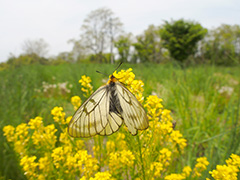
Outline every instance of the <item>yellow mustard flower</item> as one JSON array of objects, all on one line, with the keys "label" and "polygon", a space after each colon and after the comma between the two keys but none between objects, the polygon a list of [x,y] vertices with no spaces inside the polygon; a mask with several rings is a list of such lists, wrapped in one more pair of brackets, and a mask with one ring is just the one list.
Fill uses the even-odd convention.
[{"label": "yellow mustard flower", "polygon": [[57,135],[56,137],[55,133],[57,130],[54,125],[55,124],[52,124],[45,127],[44,126],[42,131],[37,131],[35,130],[32,136],[33,144],[35,144],[38,149],[42,148],[47,149],[51,149],[55,147],[55,144],[57,140]]},{"label": "yellow mustard flower", "polygon": [[30,122],[29,120],[28,124],[30,127],[30,129],[34,129],[37,130],[42,128],[43,126],[43,121],[42,120],[43,118],[39,116],[35,117],[34,119],[30,119]]},{"label": "yellow mustard flower", "polygon": [[24,173],[29,179],[33,179],[37,178],[36,170],[37,170],[38,163],[35,162],[36,158],[36,156],[30,156],[32,157],[26,156],[25,156],[20,160],[20,164],[23,168]]},{"label": "yellow mustard flower", "polygon": [[227,165],[232,165],[240,168],[240,156],[235,154],[231,154],[230,158],[226,160]]},{"label": "yellow mustard flower", "polygon": [[4,136],[6,136],[7,141],[10,142],[14,142],[15,140],[15,128],[13,126],[9,125],[8,125],[3,128]]},{"label": "yellow mustard flower", "polygon": [[[144,90],[143,88],[144,84],[142,80],[135,80],[135,75],[132,71],[132,68],[129,68],[129,69],[125,71],[126,70],[121,70],[120,72],[116,73],[116,71],[112,74],[122,83],[136,96],[137,100],[141,102],[142,103],[144,99],[143,94],[142,94]],[[110,74],[109,78],[111,76]]]},{"label": "yellow mustard flower", "polygon": [[109,159],[109,168],[111,172],[115,172],[121,168],[120,160],[120,156],[119,152],[112,152],[111,154],[110,152]]},{"label": "yellow mustard flower", "polygon": [[53,160],[53,162],[56,168],[59,169],[61,165],[65,158],[64,159],[63,147],[58,147],[54,149],[51,156],[52,156]]},{"label": "yellow mustard flower", "polygon": [[201,176],[201,172],[202,172],[207,169],[207,167],[209,164],[209,162],[208,162],[206,157],[199,157],[197,160],[197,164],[195,166],[193,170],[194,174],[193,172],[193,177],[199,177]]},{"label": "yellow mustard flower", "polygon": [[25,142],[28,137],[28,130],[29,128],[26,123],[22,123],[16,127],[16,130],[15,135],[19,141],[20,140],[21,142]]},{"label": "yellow mustard flower", "polygon": [[71,102],[74,107],[74,110],[76,110],[80,107],[81,103],[81,98],[78,96],[74,96],[71,98]]},{"label": "yellow mustard flower", "polygon": [[111,174],[107,171],[105,172],[100,172],[96,173],[94,178],[91,177],[90,180],[110,180],[111,178]]},{"label": "yellow mustard flower", "polygon": [[226,160],[227,165],[217,165],[216,170],[210,171],[209,172],[212,176],[214,179],[219,180],[237,180],[238,178],[238,174],[240,166],[240,156],[239,156],[235,154],[231,154],[230,158]]},{"label": "yellow mustard flower", "polygon": [[67,124],[71,121],[72,117],[73,116],[70,116],[66,118],[66,124]]},{"label": "yellow mustard flower", "polygon": [[185,178],[189,177],[192,171],[191,167],[189,166],[185,166],[182,171],[182,176],[186,177]]},{"label": "yellow mustard flower", "polygon": [[161,174],[163,170],[163,164],[159,162],[153,162],[150,167],[151,172],[153,172],[153,176],[156,177],[161,177]]},{"label": "yellow mustard flower", "polygon": [[128,166],[131,167],[133,165],[135,158],[133,154],[130,150],[124,150],[120,152],[120,157],[121,155],[120,160],[120,161],[124,166]]},{"label": "yellow mustard flower", "polygon": [[23,141],[16,140],[18,141],[14,141],[14,151],[18,153],[21,157],[25,155],[26,155],[27,149],[25,148],[27,145],[27,141],[21,142]]},{"label": "yellow mustard flower", "polygon": [[51,111],[51,113],[53,116],[54,121],[61,124],[66,124],[65,117],[66,113],[65,115],[65,112],[63,112],[63,108],[61,107],[54,107]]},{"label": "yellow mustard flower", "polygon": [[175,130],[170,134],[170,141],[174,143],[175,145],[178,144],[181,150],[185,150],[183,149],[185,148],[187,144],[187,140],[183,138],[183,135],[179,132],[181,131]]},{"label": "yellow mustard flower", "polygon": [[144,107],[146,107],[149,115],[153,118],[151,119],[155,119],[155,118],[160,116],[162,112],[163,105],[161,103],[162,101],[163,100],[154,95],[149,95],[151,96],[148,96],[145,104]]},{"label": "yellow mustard flower", "polygon": [[183,180],[186,178],[180,174],[169,174],[171,175],[167,175],[164,179],[165,180]]},{"label": "yellow mustard flower", "polygon": [[108,140],[106,144],[107,153],[110,154],[111,152],[115,152],[115,142],[111,140]]},{"label": "yellow mustard flower", "polygon": [[48,156],[49,155],[45,155],[44,157],[39,158],[39,162],[38,160],[39,166],[39,170],[43,170],[41,171],[48,173],[50,171],[50,167],[51,161]]},{"label": "yellow mustard flower", "polygon": [[170,165],[171,158],[172,154],[172,152],[166,148],[162,148],[164,149],[160,150],[160,154],[158,159],[160,163],[161,162],[164,167],[166,167]]},{"label": "yellow mustard flower", "polygon": [[237,179],[237,174],[239,171],[239,170],[236,166],[218,165],[217,164],[216,170],[214,170],[209,172],[212,176],[214,179],[219,180],[237,180],[238,178]]},{"label": "yellow mustard flower", "polygon": [[83,75],[79,81],[79,84],[80,82],[82,87],[81,89],[84,94],[82,95],[85,97],[87,97],[93,93],[93,86],[89,83],[91,83],[91,78],[85,75]]}]

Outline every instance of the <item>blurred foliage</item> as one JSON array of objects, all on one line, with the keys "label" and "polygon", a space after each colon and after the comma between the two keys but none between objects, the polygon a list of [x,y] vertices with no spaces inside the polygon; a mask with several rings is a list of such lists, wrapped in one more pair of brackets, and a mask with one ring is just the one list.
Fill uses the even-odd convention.
[{"label": "blurred foliage", "polygon": [[182,62],[187,59],[188,56],[195,53],[198,41],[204,38],[204,36],[207,32],[207,29],[205,29],[198,23],[193,22],[180,19],[180,20],[168,22],[169,21],[165,21],[165,23],[162,28],[160,32],[164,47],[165,47],[169,50],[170,54],[170,56],[179,61]]},{"label": "blurred foliage", "polygon": [[239,64],[240,62],[240,26],[238,25],[228,25],[224,24],[219,27],[211,30],[209,32],[203,41],[201,45],[201,55],[205,57],[203,58],[206,59],[212,63],[216,64],[217,65],[230,65]]}]

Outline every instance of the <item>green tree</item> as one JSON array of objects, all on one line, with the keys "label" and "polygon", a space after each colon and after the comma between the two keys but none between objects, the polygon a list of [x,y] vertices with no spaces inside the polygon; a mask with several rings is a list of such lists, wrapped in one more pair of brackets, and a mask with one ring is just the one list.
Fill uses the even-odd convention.
[{"label": "green tree", "polygon": [[161,37],[163,41],[163,45],[169,50],[170,56],[178,61],[182,62],[188,58],[188,56],[194,54],[196,51],[197,44],[200,40],[204,38],[205,34],[207,33],[207,29],[203,28],[199,23],[197,23],[190,21],[186,21],[182,19],[180,19],[180,20],[168,22],[169,21],[165,21],[165,23],[160,31]]},{"label": "green tree", "polygon": [[133,44],[136,53],[134,57],[141,61],[139,62],[152,62],[159,63],[164,57],[164,51],[161,40],[159,32],[159,27],[155,27],[154,25],[150,25],[147,30],[145,30],[143,34],[138,36],[137,37],[137,42]]},{"label": "green tree", "polygon": [[130,58],[130,49],[132,44],[131,35],[132,34],[129,34],[125,35],[121,35],[118,39],[118,40],[114,42],[114,46],[116,47],[118,51],[119,59],[122,62],[128,62]]},{"label": "green tree", "polygon": [[203,58],[209,60],[213,63],[219,65],[228,65],[239,64],[240,62],[240,26],[238,25],[230,25],[224,24],[219,27],[211,30],[207,35],[205,39],[203,40],[202,45],[201,54],[205,57]]}]

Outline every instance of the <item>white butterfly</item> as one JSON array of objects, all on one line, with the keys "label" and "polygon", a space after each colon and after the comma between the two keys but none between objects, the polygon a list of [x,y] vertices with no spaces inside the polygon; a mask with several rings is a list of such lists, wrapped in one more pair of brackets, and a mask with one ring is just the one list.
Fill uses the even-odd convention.
[{"label": "white butterfly", "polygon": [[145,110],[133,94],[120,82],[112,75],[111,76],[106,86],[102,86],[93,93],[78,109],[73,116],[69,124],[68,128],[68,132],[70,136],[75,137],[89,137],[93,136],[97,134],[102,135],[110,135],[118,130],[121,126],[123,122],[128,128],[128,129],[132,135],[136,135],[138,130],[143,130],[148,128],[149,124],[147,116]]}]

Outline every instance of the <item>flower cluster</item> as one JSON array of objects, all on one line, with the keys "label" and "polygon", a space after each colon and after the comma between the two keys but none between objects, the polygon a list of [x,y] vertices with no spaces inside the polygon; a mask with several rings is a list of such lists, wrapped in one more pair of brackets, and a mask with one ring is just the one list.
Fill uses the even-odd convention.
[{"label": "flower cluster", "polygon": [[80,107],[81,103],[81,98],[78,96],[74,96],[71,98],[71,102],[74,107],[74,110],[76,110]]},{"label": "flower cluster", "polygon": [[113,73],[114,77],[115,77],[122,83],[135,95],[139,102],[140,101],[142,103],[144,99],[143,94],[144,89],[143,88],[144,84],[142,80],[135,80],[135,75],[132,71],[132,68],[129,68],[129,69],[125,71],[123,70],[117,73],[116,71]]},{"label": "flower cluster", "polygon": [[216,170],[211,171],[209,172],[212,176],[214,179],[219,180],[227,180],[231,179],[232,180],[236,180],[238,179],[237,176],[240,169],[240,156],[239,156],[235,154],[231,154],[230,158],[226,160],[227,165],[217,165]]},{"label": "flower cluster", "polygon": [[43,93],[44,96],[47,97],[59,96],[69,94],[71,92],[72,84],[68,83],[70,82],[54,83],[52,84],[44,81],[43,80],[41,89],[36,89],[34,90],[38,93]]},{"label": "flower cluster", "polygon": [[51,110],[51,114],[55,117],[53,117],[54,121],[62,124],[66,124],[65,117],[66,113],[65,115],[65,112],[63,112],[63,108],[61,107],[53,107],[55,108]]},{"label": "flower cluster", "polygon": [[82,87],[81,89],[83,93],[83,96],[86,97],[87,97],[93,93],[93,86],[91,84],[91,78],[85,75],[83,75],[79,81],[79,84],[80,82]]}]

